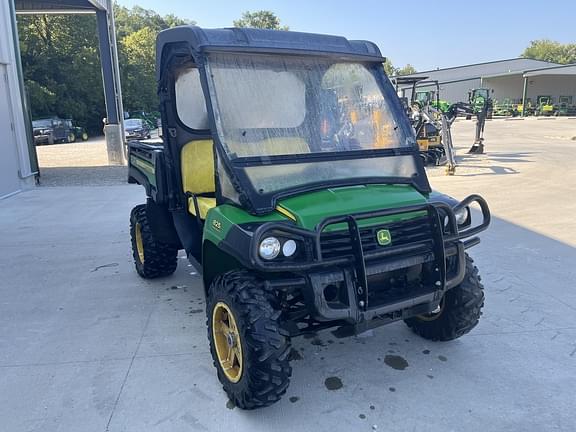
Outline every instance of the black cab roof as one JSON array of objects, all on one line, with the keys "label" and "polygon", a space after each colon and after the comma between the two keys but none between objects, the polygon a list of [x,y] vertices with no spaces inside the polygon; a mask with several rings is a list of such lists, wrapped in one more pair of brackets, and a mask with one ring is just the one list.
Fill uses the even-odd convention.
[{"label": "black cab roof", "polygon": [[358,40],[349,40],[344,37],[300,32],[243,28],[204,29],[197,26],[188,25],[171,28],[159,33],[157,40],[157,55],[156,66],[157,76],[159,80],[162,63],[162,54],[166,45],[183,42],[188,43],[193,53],[202,53],[214,51],[290,54],[319,55],[362,61],[384,62],[385,58],[381,54],[379,49],[373,42]]}]

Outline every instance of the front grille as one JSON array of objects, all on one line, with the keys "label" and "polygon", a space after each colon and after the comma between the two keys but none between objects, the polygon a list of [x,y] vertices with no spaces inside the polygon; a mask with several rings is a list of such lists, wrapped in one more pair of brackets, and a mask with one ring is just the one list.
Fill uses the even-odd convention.
[{"label": "front grille", "polygon": [[[432,241],[433,236],[431,226],[428,217],[420,217],[403,221],[361,228],[360,231],[364,253],[385,248],[423,242]],[[323,258],[335,258],[354,254],[349,231],[346,229],[332,232],[323,232],[321,235],[321,249]],[[377,241],[377,232],[382,229],[386,229],[390,232],[391,244],[384,246],[380,246]]]}]

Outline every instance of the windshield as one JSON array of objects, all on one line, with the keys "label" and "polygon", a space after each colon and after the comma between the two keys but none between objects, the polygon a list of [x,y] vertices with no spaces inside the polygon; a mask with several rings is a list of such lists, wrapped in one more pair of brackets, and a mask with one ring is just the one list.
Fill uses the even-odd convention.
[{"label": "windshield", "polygon": [[131,128],[142,127],[143,123],[144,122],[140,119],[128,119],[124,121],[125,127]]},{"label": "windshield", "polygon": [[33,128],[42,128],[51,127],[52,125],[52,120],[50,119],[41,119],[39,120],[35,120],[32,122]]},{"label": "windshield", "polygon": [[[387,102],[395,95],[390,83],[386,93],[383,87],[381,66],[376,64],[345,62],[315,58],[283,57],[268,55],[212,54],[209,61],[210,88],[218,134],[228,156],[232,160],[256,156],[268,166],[253,166],[245,171],[255,189],[262,194],[313,183],[344,179],[384,177],[410,177],[416,170],[412,156],[396,157],[384,162],[386,158],[364,152],[362,157],[356,152],[407,148],[414,145],[414,140],[397,121],[400,113]],[[273,156],[292,155],[281,162]],[[321,162],[331,155],[336,155],[329,163]]]}]

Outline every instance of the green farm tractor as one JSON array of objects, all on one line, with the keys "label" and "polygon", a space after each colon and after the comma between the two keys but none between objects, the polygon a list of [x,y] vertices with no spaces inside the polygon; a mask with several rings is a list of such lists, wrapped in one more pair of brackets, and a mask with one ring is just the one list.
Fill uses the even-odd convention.
[{"label": "green farm tractor", "polygon": [[384,59],[374,43],[324,35],[255,29],[202,29],[191,25],[161,31],[157,41],[157,75],[163,136],[162,143],[129,141],[129,182],[144,186],[148,200],[131,211],[130,231],[135,269],[142,278],[168,277],[175,271],[181,249],[202,275],[206,304],[208,340],[217,375],[232,403],[249,410],[274,404],[287,390],[291,375],[291,339],[327,329],[339,329],[350,335],[396,321],[403,321],[417,334],[431,341],[451,341],[471,331],[478,323],[484,302],[483,285],[467,250],[479,243],[478,234],[489,226],[490,214],[486,201],[476,194],[459,201],[431,190],[417,146],[414,131],[383,68]]}]

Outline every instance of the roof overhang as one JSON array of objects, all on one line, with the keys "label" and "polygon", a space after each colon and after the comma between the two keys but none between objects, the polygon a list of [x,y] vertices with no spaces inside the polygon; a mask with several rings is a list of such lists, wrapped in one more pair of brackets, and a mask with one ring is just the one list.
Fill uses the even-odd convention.
[{"label": "roof overhang", "polygon": [[512,77],[516,77],[521,78],[524,72],[522,71],[513,71],[515,72],[510,72],[502,73],[498,74],[484,75],[479,78],[483,79],[503,78]]},{"label": "roof overhang", "polygon": [[15,0],[16,14],[63,14],[72,13],[76,14],[80,13],[93,13],[98,10],[107,11],[107,0]]},{"label": "roof overhang", "polygon": [[395,76],[390,78],[398,85],[410,85],[424,81],[428,79],[428,76],[415,76],[411,75],[413,76]]},{"label": "roof overhang", "polygon": [[526,78],[528,77],[543,76],[569,76],[576,77],[576,64],[570,64],[566,65],[548,68],[526,71],[523,76]]}]

